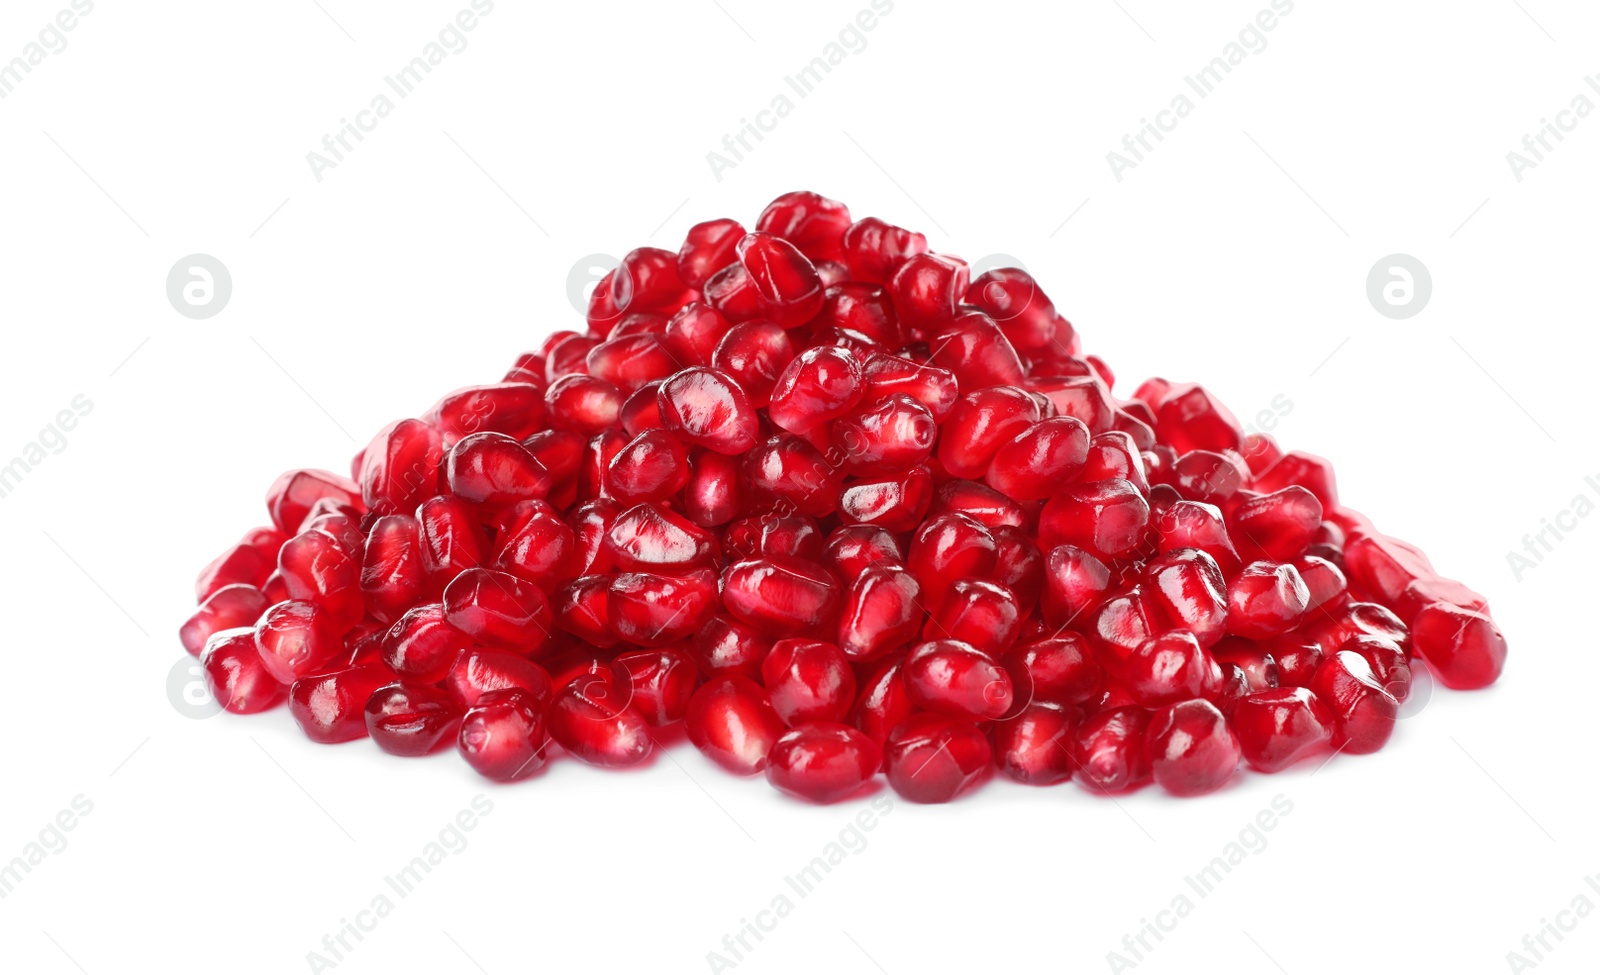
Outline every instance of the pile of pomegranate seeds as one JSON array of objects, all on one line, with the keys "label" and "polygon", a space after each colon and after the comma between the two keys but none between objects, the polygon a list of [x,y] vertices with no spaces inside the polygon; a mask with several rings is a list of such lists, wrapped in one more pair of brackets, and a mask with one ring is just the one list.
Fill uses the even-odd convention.
[{"label": "pile of pomegranate seeds", "polygon": [[1151,782],[1185,797],[1218,789],[1245,763],[1270,773],[1322,752],[1371,753],[1384,745],[1421,666],[1451,688],[1483,688],[1500,675],[1507,648],[1480,595],[1435,573],[1425,555],[1339,504],[1330,464],[1250,433],[1203,387],[1151,379],[1119,401],[1106,363],[1082,353],[1074,330],[1026,271],[1000,268],[971,281],[963,260],[929,252],[925,238],[806,191],[777,198],[749,230],[727,218],[693,226],[679,253],[641,247],[596,286],[585,332],[561,331],[518,359],[501,382],[454,391],[421,416],[386,426],[342,475],[307,469],[285,473],[267,493],[272,526],[255,529],[200,574],[197,611],[180,633],[225,709],[250,714],[282,703],[314,742],[369,738],[392,755],[421,755],[452,745],[482,775],[504,781],[530,776],[559,751],[587,765],[623,768],[648,760],[661,727],[685,720],[688,739],[720,766],[816,803],[857,795],[881,770],[896,793],[918,802],[948,802],[994,768],[1036,786],[1077,778],[1094,791],[1120,792]]}]

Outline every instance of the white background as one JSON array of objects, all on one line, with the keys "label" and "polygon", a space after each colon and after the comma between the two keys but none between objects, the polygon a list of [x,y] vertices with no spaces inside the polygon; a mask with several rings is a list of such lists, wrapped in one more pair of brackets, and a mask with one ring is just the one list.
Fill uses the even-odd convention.
[{"label": "white background", "polygon": [[[736,967],[738,972],[1110,971],[1106,953],[1185,892],[1196,906],[1137,967],[1137,972],[1505,971],[1522,938],[1571,905],[1600,861],[1592,824],[1597,517],[1584,520],[1519,582],[1506,554],[1600,483],[1593,428],[1596,117],[1587,117],[1519,183],[1505,157],[1600,73],[1600,11],[1579,2],[1475,0],[1457,4],[1299,1],[1249,57],[1120,183],[1105,158],[1266,7],[1266,0],[950,4],[903,1],[744,161],[715,179],[705,157],[856,17],[867,1],[530,4],[501,0],[451,56],[319,183],[305,158],[465,7],[468,0],[99,3],[0,104],[0,283],[5,299],[0,459],[21,451],[79,393],[94,409],[1,503],[6,703],[1,712],[0,861],[16,855],[80,794],[94,809],[0,905],[4,969],[19,972],[292,972],[480,793],[494,803],[469,840],[371,932],[336,972],[695,972],[866,804],[811,808],[720,772],[685,744],[636,774],[604,773],[564,761],[533,783],[494,788],[449,753],[418,761],[306,742],[284,712],[194,720],[174,710],[165,691],[198,568],[264,517],[264,488],[292,466],[341,468],[378,427],[461,385],[492,381],[552,329],[581,326],[565,291],[579,258],[649,244],[673,248],[696,220],[754,216],[778,192],[809,187],[927,235],[936,250],[1017,256],[1118,373],[1122,396],[1149,374],[1206,381],[1246,421],[1281,395],[1294,404],[1274,431],[1284,443],[1334,458],[1345,500],[1488,596],[1513,648],[1506,676],[1490,691],[1436,694],[1381,753],[1239,782],[1203,800],[1174,801],[1151,789],[1113,803],[1072,785],[1037,791],[1001,781],[944,808],[902,803]],[[172,264],[199,251],[232,270],[232,301],[211,320],[180,318],[163,291]],[[1372,264],[1401,251],[1431,268],[1432,301],[1411,320],[1381,318],[1364,295]],[[1184,884],[1280,794],[1293,810],[1208,898]],[[9,0],[0,11],[0,61],[19,55],[67,0]],[[1600,919],[1588,915],[1537,970],[1589,973],[1600,959]]]}]

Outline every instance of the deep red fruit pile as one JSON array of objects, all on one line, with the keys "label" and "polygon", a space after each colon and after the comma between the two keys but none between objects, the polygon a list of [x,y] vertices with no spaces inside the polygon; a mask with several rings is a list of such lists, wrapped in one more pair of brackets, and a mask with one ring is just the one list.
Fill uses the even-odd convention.
[{"label": "deep red fruit pile", "polygon": [[993,270],[972,281],[961,259],[928,252],[924,237],[803,191],[774,200],[749,231],[727,218],[695,225],[679,253],[641,247],[595,288],[585,333],[562,330],[519,359],[501,382],[452,392],[422,416],[388,425],[352,463],[352,479],[314,469],[285,473],[267,494],[273,526],[255,529],[200,574],[200,609],[181,629],[219,703],[241,714],[281,703],[315,742],[368,737],[391,754],[422,755],[450,743],[482,774],[503,781],[530,775],[550,758],[549,738],[582,763],[626,768],[649,758],[658,728],[683,719],[693,745],[736,775],[763,771],[780,791],[822,803],[855,794],[881,770],[898,794],[922,803],[951,800],[994,765],[1013,779],[1044,786],[1076,776],[1095,791],[1125,791],[1152,780],[1179,796],[1216,790],[1245,763],[1271,773],[1320,751],[1375,752],[1389,737],[1418,667],[1452,688],[1483,688],[1500,674],[1507,648],[1480,595],[1435,573],[1424,555],[1338,503],[1330,464],[1250,433],[1203,387],[1150,379],[1124,401],[1111,395],[1113,378],[1024,270]]}]

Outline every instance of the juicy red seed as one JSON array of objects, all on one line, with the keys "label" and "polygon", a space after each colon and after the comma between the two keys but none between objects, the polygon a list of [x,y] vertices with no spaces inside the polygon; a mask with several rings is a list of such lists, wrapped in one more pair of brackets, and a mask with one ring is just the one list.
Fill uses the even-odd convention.
[{"label": "juicy red seed", "polygon": [[442,684],[463,709],[472,707],[483,694],[510,688],[522,691],[543,711],[553,696],[553,678],[543,666],[517,654],[507,651],[473,647],[461,651],[451,664]]},{"label": "juicy red seed", "polygon": [[612,563],[623,571],[676,571],[713,566],[715,559],[715,542],[709,534],[669,509],[646,503],[629,508],[614,519],[605,532],[602,544]]},{"label": "juicy red seed", "polygon": [[1009,778],[1026,784],[1044,786],[1066,781],[1072,774],[1072,745],[1075,727],[1074,715],[1062,706],[1040,702],[1030,704],[1014,717],[996,723],[991,731],[997,768]]},{"label": "juicy red seed", "polygon": [[769,752],[766,772],[768,780],[778,790],[794,797],[817,803],[831,803],[854,795],[876,774],[882,762],[882,752],[879,744],[858,730],[844,724],[828,722],[811,722],[796,727],[779,737]]},{"label": "juicy red seed", "polygon": [[1209,504],[1222,504],[1234,496],[1244,484],[1248,472],[1228,456],[1208,450],[1193,450],[1179,457],[1166,477],[1184,499]]},{"label": "juicy red seed", "polygon": [[465,501],[497,507],[545,497],[553,487],[553,478],[535,456],[518,441],[504,434],[487,432],[472,434],[458,441],[450,450],[447,461],[447,477],[452,494]]},{"label": "juicy red seed", "polygon": [[1043,397],[1054,410],[1055,414],[1077,418],[1096,436],[1114,431],[1116,411],[1108,391],[1102,382],[1092,375],[1029,380],[1028,389]]},{"label": "juicy red seed", "polygon": [[[1488,615],[1488,600],[1460,582],[1436,577],[1426,577],[1414,580],[1403,589],[1393,609],[1402,619],[1415,620],[1423,609],[1434,602],[1445,602],[1475,612]],[[1342,573],[1339,581],[1345,581]],[[1302,568],[1303,577],[1306,571]]]},{"label": "juicy red seed", "polygon": [[678,372],[660,386],[656,399],[664,426],[689,442],[728,455],[743,454],[756,444],[759,432],[759,420],[745,392],[732,377],[711,368],[692,367]]},{"label": "juicy red seed", "polygon": [[649,758],[654,742],[644,718],[628,702],[628,688],[620,687],[608,669],[581,675],[558,691],[547,714],[549,734],[573,757],[587,764],[610,768],[623,768],[637,765]]},{"label": "juicy red seed", "polygon": [[1226,632],[1251,639],[1261,639],[1279,635],[1295,628],[1305,616],[1309,602],[1309,592],[1297,569],[1291,564],[1279,564],[1263,561],[1249,564],[1229,584]]},{"label": "juicy red seed", "polygon": [[279,554],[279,571],[291,599],[314,603],[327,613],[335,627],[342,632],[361,619],[366,611],[364,597],[360,586],[361,560],[341,540],[323,531],[315,529],[298,534],[285,543]]},{"label": "juicy red seed", "polygon": [[751,276],[741,264],[733,262],[709,277],[702,290],[702,298],[729,323],[741,323],[757,319],[765,314],[765,307],[760,294]]},{"label": "juicy red seed", "polygon": [[1182,454],[1194,450],[1238,450],[1243,435],[1238,421],[1214,396],[1197,384],[1173,389],[1157,409],[1157,432],[1162,441],[1169,443]]},{"label": "juicy red seed", "polygon": [[1041,702],[1063,705],[1087,704],[1100,691],[1102,682],[1101,669],[1083,637],[1069,631],[1045,639],[1020,645],[1012,650],[1002,660],[1012,678],[1016,699],[1032,703]]},{"label": "juicy red seed", "polygon": [[498,781],[512,781],[527,777],[542,768],[546,761],[547,734],[543,709],[525,692],[515,689],[501,689],[484,694],[463,716],[457,738],[458,749],[468,764],[487,778]]},{"label": "juicy red seed", "polygon": [[868,407],[858,409],[830,425],[830,437],[835,448],[843,455],[846,470],[857,475],[886,475],[920,465],[930,457],[938,432],[936,421],[926,407],[905,394],[896,394]]},{"label": "juicy red seed", "polygon": [[852,223],[848,208],[842,203],[809,191],[794,191],[778,197],[764,209],[756,221],[754,229],[786,239],[813,260],[835,260],[842,256],[842,237]]},{"label": "juicy red seed", "polygon": [[1182,500],[1174,503],[1153,520],[1158,539],[1158,547],[1162,553],[1184,548],[1197,548],[1209,554],[1226,575],[1231,576],[1239,568],[1241,560],[1228,534],[1220,511],[1213,505]]},{"label": "juicy red seed", "polygon": [[744,559],[775,555],[801,558],[816,562],[822,557],[824,540],[816,520],[803,515],[766,514],[756,517],[741,519],[728,526],[722,534],[723,552],[730,559]]},{"label": "juicy red seed", "polygon": [[551,602],[557,626],[596,648],[610,648],[619,641],[611,628],[610,591],[612,575],[588,575],[573,579],[551,594]]},{"label": "juicy red seed", "polygon": [[864,400],[869,403],[898,394],[906,395],[921,404],[937,421],[943,421],[955,406],[959,396],[959,387],[953,374],[946,370],[896,355],[875,352],[865,358],[862,368],[863,378],[866,388]]},{"label": "juicy red seed", "polygon": [[630,394],[654,380],[664,379],[682,366],[657,334],[635,333],[611,338],[590,350],[587,356],[587,370],[590,376],[610,384],[625,394]]},{"label": "juicy red seed", "polygon": [[836,619],[842,597],[839,581],[822,566],[806,560],[777,556],[741,561],[729,565],[722,573],[722,600],[730,615],[762,631],[778,637],[795,632],[824,632]]},{"label": "juicy red seed", "polygon": [[1436,573],[1425,555],[1407,543],[1371,532],[1361,532],[1348,539],[1344,552],[1344,566],[1351,581],[1373,594],[1385,605],[1394,605],[1409,584],[1420,578],[1435,577]]},{"label": "juicy red seed", "polygon": [[[1332,466],[1325,459],[1303,452],[1296,451],[1268,460],[1270,454],[1260,454],[1262,462],[1259,466],[1252,460],[1252,469],[1260,471],[1252,485],[1257,491],[1272,492],[1295,484],[1311,492],[1325,508],[1330,510],[1338,506],[1338,495]],[[1254,446],[1247,435],[1241,447]]]},{"label": "juicy red seed", "polygon": [[439,471],[443,462],[443,448],[440,432],[434,427],[419,420],[406,419],[392,424],[379,433],[363,452],[358,478],[360,482],[362,499],[368,509],[380,515],[412,513],[422,502],[437,493]]},{"label": "juicy red seed", "polygon": [[1054,417],[1040,422],[1001,446],[992,459],[985,479],[989,486],[1016,500],[1035,500],[1048,498],[1077,477],[1087,457],[1089,444],[1089,431],[1080,420],[1070,417]]},{"label": "juicy red seed", "polygon": [[1409,698],[1412,681],[1412,670],[1405,652],[1396,644],[1385,638],[1362,633],[1347,640],[1336,650],[1356,652],[1368,663],[1376,680],[1399,702],[1405,702]]},{"label": "juicy red seed", "polygon": [[683,493],[683,510],[688,520],[703,528],[717,527],[734,519],[745,506],[744,486],[740,479],[740,460],[735,457],[709,451],[702,451],[692,454],[690,475]]},{"label": "juicy red seed", "polygon": [[1136,586],[1104,601],[1091,613],[1084,627],[1108,670],[1115,670],[1148,639],[1161,631],[1162,627],[1141,587]]},{"label": "juicy red seed", "polygon": [[1023,608],[1016,594],[1006,586],[977,579],[961,579],[952,584],[949,591],[938,603],[923,630],[924,640],[951,640],[966,643],[994,657],[1008,650],[1020,634],[1023,621]]},{"label": "juicy red seed", "polygon": [[1062,545],[1050,549],[1045,558],[1043,609],[1046,622],[1053,627],[1062,628],[1080,617],[1084,618],[1104,600],[1112,586],[1111,572],[1107,565],[1092,553],[1076,546]]},{"label": "juicy red seed", "polygon": [[1312,555],[1307,555],[1295,560],[1295,565],[1307,587],[1308,593],[1308,610],[1315,610],[1325,606],[1331,606],[1347,594],[1347,581],[1344,574],[1337,565],[1325,559]]},{"label": "juicy red seed", "polygon": [[368,733],[364,707],[377,689],[395,680],[395,674],[382,664],[372,663],[324,674],[300,678],[289,688],[289,712],[308,738],[318,743],[336,743],[366,737]]},{"label": "juicy red seed", "polygon": [[825,548],[825,560],[842,578],[853,580],[870,565],[882,561],[903,563],[904,557],[903,551],[895,535],[880,527],[868,525],[846,525],[837,529],[828,537]]},{"label": "juicy red seed", "polygon": [[1060,317],[1051,301],[1028,272],[1018,268],[995,268],[972,280],[965,296],[966,302],[980,308],[998,323],[1008,338],[1020,351],[1027,352],[1044,348],[1054,343],[1063,348],[1068,344],[1058,340],[1058,333],[1064,329],[1070,334],[1071,326]]},{"label": "juicy red seed", "polygon": [[662,334],[663,344],[677,361],[685,365],[710,365],[716,346],[730,329],[729,322],[716,310],[703,302],[690,301],[669,320]]},{"label": "juicy red seed", "polygon": [[547,416],[543,393],[544,380],[537,383],[513,382],[463,388],[444,397],[424,416],[424,420],[439,431],[444,447],[473,433],[496,432],[520,440],[543,428]]},{"label": "juicy red seed", "polygon": [[905,799],[921,803],[940,803],[950,801],[979,779],[991,762],[992,748],[986,736],[972,721],[931,713],[915,714],[891,732],[885,746],[885,770],[890,786]]},{"label": "juicy red seed", "polygon": [[814,265],[791,243],[768,233],[757,232],[748,234],[740,240],[736,248],[740,265],[744,268],[757,293],[765,316],[785,328],[792,328],[807,322],[820,311],[823,301],[823,285]]},{"label": "juicy red seed", "polygon": [[914,337],[927,338],[955,317],[957,307],[967,291],[969,276],[967,265],[958,258],[928,253],[908,257],[894,273],[889,282],[889,290],[902,321]]},{"label": "juicy red seed", "polygon": [[269,554],[255,546],[239,544],[233,546],[206,566],[197,579],[195,592],[197,603],[203,603],[220,589],[234,585],[263,586],[274,571],[278,549],[274,546]]},{"label": "juicy red seed", "polygon": [[609,296],[611,303],[619,313],[662,312],[671,313],[681,306],[686,290],[678,272],[676,255],[661,248],[637,248],[625,255],[619,266],[610,276]]},{"label": "juicy red seed", "polygon": [[818,330],[831,327],[837,334],[861,336],[878,346],[899,349],[904,343],[891,299],[883,288],[861,283],[848,283],[826,288],[822,307],[811,325],[814,338],[820,334]]},{"label": "juicy red seed", "polygon": [[876,284],[886,284],[901,265],[911,258],[927,252],[928,246],[926,239],[922,234],[891,225],[875,217],[869,217],[857,221],[844,230],[842,237],[843,258],[853,279]]},{"label": "juicy red seed", "polygon": [[904,566],[892,561],[884,560],[869,563],[854,573],[843,573],[852,580],[845,595],[838,630],[838,644],[846,656],[855,661],[873,660],[903,646],[917,637],[924,612],[919,601],[920,587],[916,579]]},{"label": "juicy red seed", "polygon": [[1213,662],[1189,631],[1178,630],[1151,638],[1140,645],[1124,663],[1123,681],[1137,703],[1144,707],[1155,708],[1202,696],[1207,687]]},{"label": "juicy red seed", "polygon": [[1152,770],[1143,744],[1151,719],[1151,712],[1138,707],[1114,707],[1090,717],[1078,726],[1072,744],[1073,765],[1079,780],[1094,790],[1105,793],[1118,793],[1137,788],[1150,780]]},{"label": "juicy red seed", "polygon": [[1037,605],[1044,583],[1045,561],[1043,554],[1025,531],[1009,524],[990,527],[996,542],[997,554],[994,580],[1004,586],[1013,593],[1023,613]]},{"label": "juicy red seed", "polygon": [[1172,625],[1186,629],[1204,647],[1211,647],[1224,637],[1228,603],[1228,590],[1221,570],[1209,555],[1198,549],[1176,549],[1145,562],[1141,577],[1152,606]]},{"label": "juicy red seed", "polygon": [[1300,486],[1289,486],[1278,491],[1250,499],[1234,509],[1230,518],[1230,530],[1245,558],[1284,562],[1292,561],[1304,553],[1322,522],[1323,514],[1322,505],[1313,494]]},{"label": "juicy red seed", "polygon": [[545,396],[551,424],[557,429],[573,431],[588,436],[599,433],[617,424],[624,401],[624,395],[617,387],[601,379],[586,375],[572,374],[558,379],[548,387]]},{"label": "juicy red seed", "polygon": [[666,430],[654,429],[645,431],[630,441],[608,461],[604,475],[604,485],[608,494],[624,504],[635,504],[645,501],[663,501],[677,493],[687,483],[689,475],[689,450],[683,442]]},{"label": "juicy red seed", "polygon": [[[1265,645],[1235,637],[1227,637],[1211,648],[1212,657],[1221,664],[1233,664],[1239,666],[1245,673],[1253,691],[1259,691],[1280,686],[1281,680],[1280,666],[1274,656]],[[1309,682],[1309,672],[1305,678]]]},{"label": "juicy red seed", "polygon": [[904,662],[904,679],[911,702],[919,708],[940,714],[977,719],[996,719],[1010,712],[1015,696],[1009,674],[991,656],[974,646],[954,640],[932,640],[913,649]]},{"label": "juicy red seed", "polygon": [[444,586],[460,572],[481,565],[484,560],[485,540],[475,512],[467,502],[452,496],[440,496],[427,500],[417,509],[421,562],[425,578],[431,591],[442,592]]},{"label": "juicy red seed", "polygon": [[[274,526],[286,537],[298,532],[312,506],[321,498],[331,498],[342,504],[358,507],[362,504],[361,491],[350,479],[322,470],[294,470],[281,475],[269,489],[266,501]],[[250,581],[242,579],[231,579],[227,582]],[[207,592],[198,597],[203,599]]]},{"label": "juicy red seed", "polygon": [[650,725],[658,727],[682,719],[685,715],[697,681],[696,666],[692,658],[682,649],[668,648],[655,650],[639,650],[617,655],[612,664],[613,676],[625,699]]},{"label": "juicy red seed", "polygon": [[269,671],[259,650],[252,630],[244,628],[219,631],[211,635],[200,655],[202,673],[211,697],[225,710],[239,714],[257,713],[274,707],[286,697],[289,688]]},{"label": "juicy red seed", "polygon": [[701,673],[708,678],[731,675],[759,677],[761,665],[772,645],[772,640],[754,628],[729,616],[719,614],[711,617],[697,630],[690,645],[690,650]]},{"label": "juicy red seed", "polygon": [[927,467],[916,467],[899,476],[851,481],[842,487],[838,501],[839,516],[847,523],[875,525],[890,531],[902,532],[911,530],[919,524],[931,505],[934,491],[932,474]]},{"label": "juicy red seed", "polygon": [[792,726],[814,721],[837,722],[844,718],[855,698],[855,677],[847,659],[839,647],[829,643],[799,639],[782,639],[773,645],[761,666],[762,681],[769,694],[771,705],[785,723]]},{"label": "juicy red seed", "polygon": [[977,479],[984,476],[994,456],[1007,442],[1024,433],[1043,418],[1040,403],[1025,391],[1013,386],[998,386],[969,393],[957,402],[943,422],[938,449],[938,458],[952,476]]},{"label": "juicy red seed", "polygon": [[752,775],[765,769],[773,746],[784,733],[784,723],[773,708],[763,687],[746,676],[730,675],[712,678],[692,695],[685,720],[688,737],[700,751],[723,768],[737,775]]},{"label": "juicy red seed", "polygon": [[1221,712],[1207,700],[1190,700],[1164,707],[1155,714],[1146,733],[1145,746],[1153,780],[1166,791],[1179,796],[1191,796],[1213,791],[1223,785],[1235,774],[1240,758],[1240,746]]},{"label": "juicy red seed", "polygon": [[462,716],[462,709],[448,693],[435,687],[403,681],[388,684],[374,691],[363,710],[369,736],[384,752],[405,757],[414,757],[429,754],[454,736]]},{"label": "juicy red seed", "polygon": [[745,483],[756,497],[767,502],[770,507],[812,516],[824,516],[835,510],[839,501],[840,475],[821,453],[806,441],[791,435],[779,435],[759,445],[743,458],[741,473]]},{"label": "juicy red seed", "polygon": [[1413,640],[1416,649],[1445,686],[1457,689],[1475,689],[1485,687],[1497,679],[1503,668],[1507,652],[1506,640],[1488,615],[1441,601],[1430,604],[1418,613],[1413,623]]},{"label": "juicy red seed", "polygon": [[1070,544],[1083,548],[1102,558],[1113,558],[1130,552],[1143,540],[1150,513],[1148,501],[1130,481],[1118,478],[1074,484],[1048,501],[1040,514],[1039,531],[1042,545]]},{"label": "juicy red seed", "polygon": [[683,283],[692,289],[701,289],[713,274],[736,260],[736,246],[747,231],[736,221],[729,219],[718,219],[700,223],[691,227],[677,257],[678,274]]},{"label": "juicy red seed", "polygon": [[547,639],[552,625],[552,614],[546,597],[535,585],[507,573],[489,569],[478,568],[463,571],[446,586],[443,595],[444,620],[453,628],[480,644],[512,650],[528,656],[536,654]]},{"label": "juicy red seed", "polygon": [[797,354],[789,335],[783,328],[770,321],[758,320],[736,325],[720,340],[712,354],[712,366],[732,379],[746,394],[752,406],[766,408],[777,381]]},{"label": "juicy red seed", "polygon": [[265,595],[252,585],[233,584],[218,589],[202,602],[198,609],[180,628],[180,640],[187,651],[198,658],[211,636],[221,631],[253,626],[270,605]]},{"label": "juicy red seed", "polygon": [[266,670],[276,681],[286,685],[307,674],[315,673],[338,654],[342,646],[339,637],[342,630],[335,623],[330,613],[313,603],[293,600],[272,605],[260,618],[254,629],[255,647]]},{"label": "juicy red seed", "polygon": [[[570,580],[583,567],[579,563],[580,548],[573,528],[554,515],[538,511],[515,529],[501,536],[491,564],[493,568],[528,582],[548,592]],[[583,508],[571,516],[573,522],[581,526],[586,524],[586,518],[593,517],[599,527],[596,536],[603,535],[605,525],[604,516],[612,502],[596,502]]]},{"label": "juicy red seed", "polygon": [[682,641],[694,633],[715,608],[717,592],[717,575],[713,570],[703,569],[673,575],[641,572],[618,574],[610,579],[606,602],[611,632],[619,639],[643,647],[663,647]]},{"label": "juicy red seed", "polygon": [[1025,367],[1017,352],[998,325],[988,316],[980,312],[965,312],[940,327],[929,341],[933,348],[932,363],[953,373],[962,389],[976,389],[992,386],[1021,384],[1025,378]]},{"label": "juicy red seed", "polygon": [[1374,753],[1385,744],[1393,731],[1398,713],[1398,703],[1379,682],[1364,658],[1352,651],[1339,651],[1328,656],[1318,668],[1310,684],[1310,689],[1332,715],[1335,729],[1332,744],[1341,751],[1356,754]]},{"label": "juicy red seed", "polygon": [[834,347],[819,347],[806,350],[790,362],[778,377],[770,395],[769,416],[774,424],[793,433],[802,434],[843,415],[853,408],[864,394],[864,381],[860,364],[854,354],[847,350]]},{"label": "juicy red seed", "polygon": [[458,653],[472,644],[472,638],[449,624],[445,605],[440,602],[415,606],[394,623],[383,638],[382,659],[388,667],[403,678],[422,684],[434,684],[445,677]]},{"label": "juicy red seed", "polygon": [[948,513],[930,518],[919,527],[912,539],[907,564],[928,597],[928,602],[936,604],[956,580],[964,578],[982,578],[991,574],[997,562],[998,547],[992,534],[984,525],[962,514]]}]

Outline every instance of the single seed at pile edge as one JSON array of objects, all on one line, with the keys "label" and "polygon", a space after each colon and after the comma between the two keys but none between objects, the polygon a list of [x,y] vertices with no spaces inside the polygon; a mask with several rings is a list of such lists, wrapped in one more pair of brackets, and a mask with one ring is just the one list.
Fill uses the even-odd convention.
[{"label": "single seed at pile edge", "polygon": [[694,225],[679,253],[640,247],[595,287],[584,332],[561,330],[518,359],[500,382],[454,391],[421,416],[387,425],[342,475],[314,469],[286,472],[267,492],[272,526],[254,529],[200,573],[197,611],[179,631],[219,704],[241,714],[283,703],[314,742],[370,738],[391,755],[423,755],[453,743],[473,769],[494,780],[527,778],[560,754],[604,768],[648,761],[660,728],[684,720],[690,742],[721,767],[823,803],[860,795],[881,771],[895,791],[914,802],[948,802],[996,769],[1040,787],[1076,778],[1096,794],[1156,784],[1183,797],[1219,789],[1245,764],[1262,772],[1383,747],[1420,671],[1453,688],[1484,688],[1502,672],[1507,648],[1482,596],[1436,573],[1424,554],[1339,503],[1330,463],[1250,433],[1202,386],[1151,379],[1118,400],[1108,365],[1080,351],[1079,335],[1025,270],[998,268],[971,280],[961,259],[930,252],[925,238],[806,191],[769,204],[750,231],[728,218]]}]

